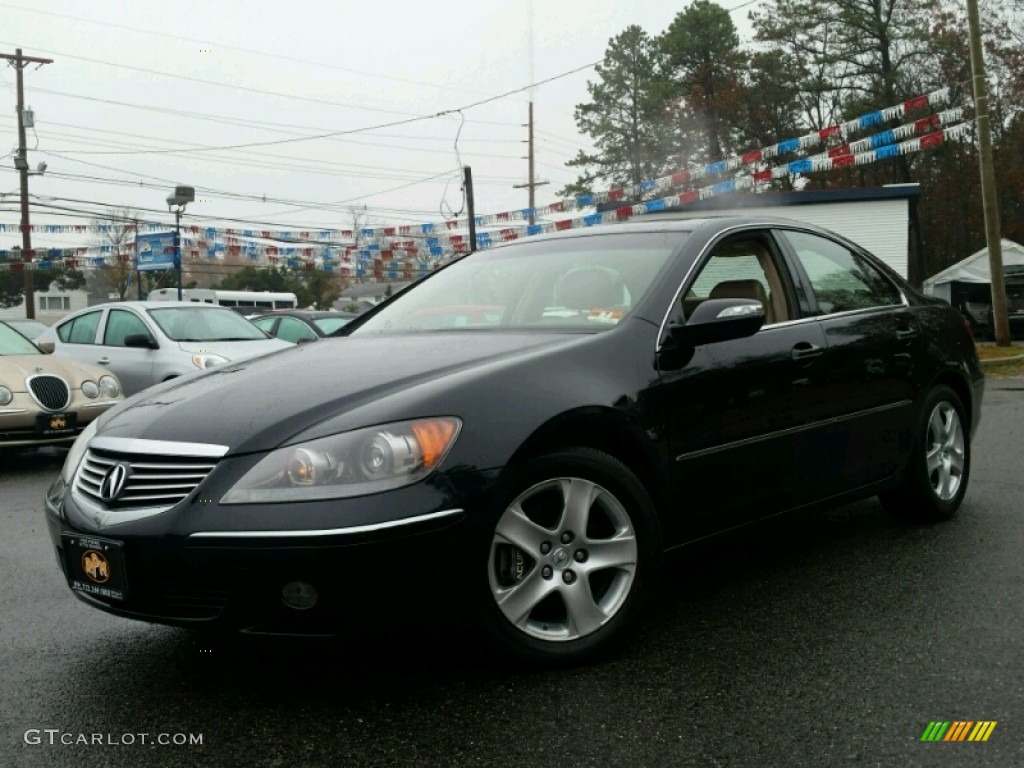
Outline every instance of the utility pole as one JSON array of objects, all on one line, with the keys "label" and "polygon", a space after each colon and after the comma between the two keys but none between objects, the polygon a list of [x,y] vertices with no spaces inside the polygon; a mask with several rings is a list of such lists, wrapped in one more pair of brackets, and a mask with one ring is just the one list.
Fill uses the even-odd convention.
[{"label": "utility pole", "polygon": [[471,166],[464,166],[464,188],[465,192],[467,209],[469,230],[469,252],[473,253],[476,249],[475,201],[474,197]]},{"label": "utility pole", "polygon": [[1002,256],[1000,219],[993,158],[985,65],[983,56],[977,0],[967,0],[971,63],[979,145],[979,157],[986,239],[989,257],[992,301],[992,320],[997,346],[1011,346],[1007,302]]},{"label": "utility pole", "polygon": [[35,319],[34,284],[31,262],[33,257],[31,238],[28,193],[28,175],[27,146],[24,118],[24,100],[23,69],[29,64],[34,63],[40,66],[54,61],[50,59],[23,56],[22,49],[18,48],[14,55],[0,53],[0,59],[5,59],[16,69],[16,78],[18,129],[19,146],[15,164],[20,176],[20,200],[23,260],[26,264],[24,271],[24,288],[26,312],[26,319]]},{"label": "utility pole", "polygon": [[528,137],[527,141],[528,145],[528,154],[526,158],[528,161],[528,183],[513,185],[514,188],[528,188],[528,204],[531,214],[529,217],[529,224],[535,224],[535,218],[533,212],[535,209],[535,188],[550,183],[546,181],[535,181],[535,160],[534,137],[534,108],[532,99],[528,106]]}]

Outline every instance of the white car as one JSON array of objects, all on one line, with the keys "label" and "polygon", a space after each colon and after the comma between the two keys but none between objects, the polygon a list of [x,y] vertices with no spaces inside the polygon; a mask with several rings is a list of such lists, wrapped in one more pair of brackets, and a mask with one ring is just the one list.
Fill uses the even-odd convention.
[{"label": "white car", "polygon": [[36,341],[40,347],[57,355],[104,367],[118,377],[127,396],[160,382],[229,362],[247,359],[295,346],[269,336],[237,313],[227,308],[188,302],[134,301],[97,305],[70,315],[54,325]]}]

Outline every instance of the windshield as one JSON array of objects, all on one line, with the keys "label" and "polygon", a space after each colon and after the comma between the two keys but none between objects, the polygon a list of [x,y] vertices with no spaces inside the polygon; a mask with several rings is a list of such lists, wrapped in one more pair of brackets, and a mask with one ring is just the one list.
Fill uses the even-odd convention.
[{"label": "windshield", "polygon": [[559,327],[580,330],[604,330],[620,322],[639,303],[687,233],[622,233],[518,244],[473,254],[411,289],[353,331],[352,335],[464,329]]},{"label": "windshield", "polygon": [[0,355],[24,355],[41,354],[40,350],[29,340],[12,328],[3,323],[0,323]]},{"label": "windshield", "polygon": [[181,342],[208,341],[239,341],[268,339],[263,331],[232,310],[212,307],[206,308],[198,307],[170,307],[149,310],[149,314],[169,339]]}]

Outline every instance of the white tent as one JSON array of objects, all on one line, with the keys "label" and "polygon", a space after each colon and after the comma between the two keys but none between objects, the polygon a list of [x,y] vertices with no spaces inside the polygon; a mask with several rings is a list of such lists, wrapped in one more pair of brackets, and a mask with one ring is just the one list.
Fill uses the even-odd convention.
[{"label": "white tent", "polygon": [[[987,247],[924,281],[924,293],[951,301],[951,287],[954,282],[981,284],[989,284],[991,280],[989,266],[989,254]],[[1024,246],[1006,239],[1001,239],[1004,274],[1024,271]]]}]

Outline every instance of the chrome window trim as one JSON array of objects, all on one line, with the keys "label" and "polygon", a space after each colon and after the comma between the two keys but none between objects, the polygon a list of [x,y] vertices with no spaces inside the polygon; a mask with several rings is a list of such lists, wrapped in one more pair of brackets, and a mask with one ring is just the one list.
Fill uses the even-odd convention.
[{"label": "chrome window trim", "polygon": [[[779,328],[827,319],[894,308],[908,308],[910,303],[904,290],[883,271],[879,269],[868,259],[868,264],[885,278],[899,294],[902,301],[898,304],[882,305],[833,313],[816,315],[763,325],[761,330]],[[685,273],[667,309],[659,327],[655,353],[662,351],[666,327],[673,310],[680,300],[683,288],[690,279],[694,271],[704,258],[711,246],[710,241],[701,251]],[[753,222],[734,226],[721,230],[715,237],[716,241],[723,235],[746,229],[766,228],[773,232],[797,231],[831,240],[831,238],[815,230],[797,226],[781,225],[777,222]],[[852,251],[856,255],[864,259],[863,253],[848,247],[855,244],[846,242],[842,239],[833,241]]]},{"label": "chrome window trim", "polygon": [[909,303],[904,298],[904,303],[900,304],[883,305],[875,307],[862,308],[827,314],[816,315],[789,321],[785,321],[769,325],[763,326],[762,330],[765,328],[773,328],[781,326],[789,326],[814,321],[818,321],[870,313],[877,313],[882,311],[903,309],[909,307]]},{"label": "chrome window trim", "polygon": [[227,453],[230,447],[222,445],[202,443],[180,442],[147,439],[115,437],[100,435],[93,438],[88,445],[90,449],[111,451],[120,453],[135,454],[148,454],[164,456],[188,457],[221,458]]},{"label": "chrome window trim", "polygon": [[[834,313],[815,315],[815,319],[827,318],[855,313],[902,306],[909,307],[910,303],[903,288],[882,270],[872,263],[871,259],[876,257],[853,242],[836,233],[838,241],[818,231],[804,227],[785,225],[776,225],[774,230],[781,232],[784,236],[787,231],[799,232],[831,241],[841,245],[856,256],[864,260],[868,265],[882,276],[896,291],[899,295],[901,300],[899,304],[876,305],[871,307]],[[789,244],[795,257],[799,258],[790,242]],[[813,284],[809,286],[813,292]],[[801,269],[806,273],[801,264]]]},{"label": "chrome window trim", "polygon": [[189,538],[294,538],[350,535],[373,532],[426,522],[463,514],[465,510],[456,508],[411,517],[371,524],[329,529],[269,531],[203,531],[190,534]]},{"label": "chrome window trim", "polygon": [[[46,372],[27,376],[25,380],[26,391],[32,399],[44,412],[53,413],[57,413],[68,410],[72,397],[72,390],[70,385],[61,375]],[[50,408],[41,402],[32,389],[31,383],[34,379],[43,377],[54,378],[62,382],[67,390],[67,397],[63,406],[56,408]]]},{"label": "chrome window trim", "polygon": [[731,226],[719,231],[712,240],[705,245],[689,267],[683,277],[665,312],[663,319],[660,323],[655,352],[661,352],[663,345],[662,340],[665,334],[666,327],[673,310],[679,301],[684,287],[690,279],[697,267],[702,261],[711,247],[712,243],[718,240],[724,235],[737,231],[749,229],[773,229],[773,223],[767,223],[750,222]]}]

